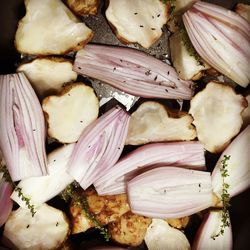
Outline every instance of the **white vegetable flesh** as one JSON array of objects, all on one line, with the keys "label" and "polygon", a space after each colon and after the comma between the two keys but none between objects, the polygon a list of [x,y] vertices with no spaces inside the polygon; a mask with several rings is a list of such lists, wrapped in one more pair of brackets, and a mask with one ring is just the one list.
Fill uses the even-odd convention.
[{"label": "white vegetable flesh", "polygon": [[69,225],[66,218],[65,214],[61,211],[45,204],[43,204],[36,212],[33,218],[30,211],[26,209],[20,208],[12,212],[9,217],[5,225],[3,234],[4,240],[9,242],[11,249],[30,250],[44,250],[55,249],[59,248],[66,239],[69,232]]},{"label": "white vegetable flesh", "polygon": [[139,107],[131,116],[129,127],[128,135],[126,140],[126,144],[137,145],[143,144],[151,142],[169,141],[184,140],[191,140],[196,137],[196,133],[195,129],[192,124],[193,119],[189,114],[183,113],[180,114],[176,113],[175,116],[177,117],[171,117],[171,111],[166,107],[157,102],[150,101],[142,103]]},{"label": "white vegetable flesh", "polygon": [[42,106],[43,110],[46,114],[48,125],[48,133],[50,137],[54,138],[63,143],[72,143],[77,141],[85,128],[98,117],[99,109],[99,103],[98,99],[95,94],[93,88],[90,87],[81,83],[77,83],[68,86],[62,91],[60,95],[56,96],[50,96],[44,99]]},{"label": "white vegetable flesh", "polygon": [[108,20],[111,24],[116,30],[117,35],[119,39],[126,42],[133,43],[138,43],[145,48],[149,48],[152,44],[158,40],[162,34],[162,29],[163,25],[167,22],[169,16],[168,9],[169,7],[160,0],[136,0],[138,1],[130,0],[110,0],[109,5],[106,11],[106,16]]},{"label": "white vegetable flesh", "polygon": [[222,151],[230,142],[233,137],[238,134],[241,128],[243,122],[241,114],[247,105],[245,98],[241,95],[235,93],[231,87],[221,84],[217,82],[210,82],[203,91],[199,92],[191,101],[191,106],[189,112],[194,118],[193,124],[195,125],[198,139],[204,144],[205,149],[213,153],[218,153]]},{"label": "white vegetable flesh", "polygon": [[60,91],[65,83],[71,82],[76,80],[77,75],[72,69],[73,66],[71,61],[67,60],[63,58],[37,58],[31,62],[20,65],[17,69],[18,73],[19,72],[23,71],[31,83],[37,94],[40,98],[44,97],[52,92],[56,92]]},{"label": "white vegetable flesh", "polygon": [[59,0],[25,0],[26,14],[19,22],[15,37],[15,43],[18,51],[25,54],[40,55],[57,55],[80,49],[92,38],[92,31],[83,23],[75,17],[73,13]]}]

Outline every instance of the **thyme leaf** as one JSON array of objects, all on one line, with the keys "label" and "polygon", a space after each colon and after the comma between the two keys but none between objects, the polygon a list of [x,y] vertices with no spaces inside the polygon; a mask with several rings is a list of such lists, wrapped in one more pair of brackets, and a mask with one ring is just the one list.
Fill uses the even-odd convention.
[{"label": "thyme leaf", "polygon": [[228,168],[228,162],[230,159],[230,155],[224,155],[224,157],[222,161],[221,162],[221,166],[220,171],[222,178],[222,191],[221,198],[223,206],[222,211],[222,215],[220,227],[218,233],[210,237],[214,240],[221,235],[223,235],[225,230],[225,228],[230,226],[229,217],[229,211],[228,209],[230,205],[229,200],[230,202],[230,196],[228,190],[230,186],[229,184],[225,182],[225,178],[229,176],[227,166]]},{"label": "thyme leaf", "polygon": [[35,206],[30,202],[30,198],[26,197],[23,193],[21,188],[16,185],[12,180],[9,173],[7,168],[6,165],[1,162],[0,167],[0,173],[3,173],[3,176],[6,181],[11,184],[14,190],[15,191],[17,192],[19,199],[20,197],[22,201],[24,201],[26,206],[30,211],[32,215],[33,218],[36,212],[35,210]]},{"label": "thyme leaf", "polygon": [[168,4],[170,7],[170,19],[171,19],[174,13],[175,7],[175,0],[161,0],[164,4]]},{"label": "thyme leaf", "polygon": [[88,202],[86,195],[82,194],[83,193],[79,194],[76,189],[80,186],[75,182],[70,185],[69,184],[61,194],[62,199],[64,199],[67,203],[71,198],[73,202],[73,203],[79,207],[83,210],[86,216],[89,220],[91,220],[94,225],[95,228],[99,230],[100,234],[103,235],[104,239],[109,242],[110,236],[108,229],[101,225],[99,221],[97,220],[95,216],[90,210]]}]

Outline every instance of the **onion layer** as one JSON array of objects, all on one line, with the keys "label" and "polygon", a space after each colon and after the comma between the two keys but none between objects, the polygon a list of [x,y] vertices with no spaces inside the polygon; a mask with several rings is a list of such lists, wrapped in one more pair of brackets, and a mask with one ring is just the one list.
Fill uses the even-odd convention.
[{"label": "onion layer", "polygon": [[118,106],[110,110],[88,126],[83,132],[74,149],[68,165],[68,173],[77,180],[84,190],[92,184],[107,170],[117,162],[122,152],[127,134],[129,121],[130,117],[128,113]]},{"label": "onion layer", "polygon": [[239,134],[224,151],[218,161],[212,173],[212,183],[214,192],[218,195],[222,195],[223,183],[222,175],[220,170],[222,165],[221,161],[222,161],[225,155],[231,158],[227,161],[227,165],[226,169],[228,173],[228,177],[225,177],[225,181],[228,185],[229,183],[228,192],[231,198],[232,197],[242,192],[250,187],[250,124],[248,127]]},{"label": "onion layer", "polygon": [[2,173],[0,173],[0,227],[6,222],[12,209],[13,203],[10,197],[12,190],[12,188],[10,184],[6,182],[4,178]]},{"label": "onion layer", "polygon": [[205,169],[205,165],[204,150],[202,144],[198,142],[192,141],[194,142],[182,142],[160,143],[154,143],[139,147],[139,148],[128,154],[120,160],[113,166],[100,177],[94,184],[95,187],[99,195],[110,195],[122,193],[125,193],[126,185],[126,181],[132,178],[137,174],[147,169],[167,165],[181,166],[186,168],[199,169]]},{"label": "onion layer", "polygon": [[84,49],[78,52],[74,64],[73,70],[80,74],[83,74],[103,81],[123,91],[136,96],[140,96],[148,98],[154,97],[157,98],[182,99],[191,99],[193,91],[192,90],[192,82],[190,81],[181,80],[178,76],[174,68],[163,62],[143,52],[134,49],[128,48],[99,45],[87,45]]},{"label": "onion layer", "polygon": [[214,204],[211,180],[211,177],[209,172],[198,171],[174,167],[168,166],[170,167],[162,167],[151,170],[135,177],[135,178],[128,182],[128,194],[131,211],[135,213],[154,218],[178,218],[191,215],[207,208]]},{"label": "onion layer", "polygon": [[17,181],[28,177],[45,175],[47,173],[46,166],[45,141],[45,123],[43,113],[37,97],[29,82],[23,73],[17,73],[19,74],[0,75],[0,82],[0,147],[7,166],[8,170],[13,181]]},{"label": "onion layer", "polygon": [[183,15],[183,21],[190,39],[194,47],[201,57],[210,65],[221,73],[227,76],[243,87],[245,87],[249,84],[250,78],[250,73],[249,69],[250,61],[250,24],[244,18],[232,11],[216,5],[199,1]]},{"label": "onion layer", "polygon": [[233,242],[232,237],[232,229],[230,224],[229,227],[225,227],[223,235],[217,237],[213,239],[213,236],[217,234],[220,229],[220,225],[222,218],[222,212],[223,211],[220,210],[216,211],[211,211],[207,214],[196,235],[194,241],[192,248],[194,250],[204,250],[202,249],[210,250],[220,250],[224,249],[228,250],[232,249]]}]

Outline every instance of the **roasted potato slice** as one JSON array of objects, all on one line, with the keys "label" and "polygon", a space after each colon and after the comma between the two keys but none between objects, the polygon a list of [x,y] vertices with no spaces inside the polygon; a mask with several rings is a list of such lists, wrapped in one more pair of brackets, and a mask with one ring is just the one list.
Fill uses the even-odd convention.
[{"label": "roasted potato slice", "polygon": [[93,15],[97,14],[98,8],[100,4],[100,0],[67,0],[67,4],[72,11],[81,16],[88,15]]},{"label": "roasted potato slice", "polygon": [[24,72],[39,97],[42,98],[52,93],[56,93],[61,90],[64,84],[70,82],[77,80],[77,74],[73,70],[73,63],[69,60],[63,58],[55,57],[47,58],[38,58],[30,62],[22,64],[17,68],[17,72]]},{"label": "roasted potato slice", "polygon": [[147,143],[152,142],[169,141],[184,140],[191,140],[196,137],[196,133],[195,129],[192,124],[193,119],[190,115],[184,112],[170,110],[170,109],[164,106],[159,103],[151,101],[147,101],[140,105],[139,107],[131,116],[128,133],[126,141],[126,144],[134,145],[138,145]]},{"label": "roasted potato slice", "polygon": [[[103,196],[98,196],[95,190],[90,188],[86,190],[84,194],[86,195],[89,206],[90,212],[94,214],[96,219],[100,224],[105,225],[111,222],[117,220],[121,216],[130,210],[127,200],[127,196],[124,194],[119,195]],[[74,234],[84,232],[88,229],[94,226],[93,221],[89,220],[82,208],[78,207],[73,201],[70,208],[72,220],[72,233]]]},{"label": "roasted potato slice", "polygon": [[153,219],[152,222],[148,228],[145,237],[145,242],[149,250],[166,250],[164,249],[173,250],[187,250],[191,249],[190,244],[184,233],[177,229],[171,227],[165,220],[159,219]]},{"label": "roasted potato slice", "polygon": [[98,117],[99,107],[99,102],[92,88],[88,86],[81,83],[75,83],[66,86],[58,96],[57,95],[46,97],[43,101],[42,107],[47,119],[48,125],[48,133],[50,137],[54,138],[63,143],[69,143],[76,142],[85,128]]},{"label": "roasted potato slice", "polygon": [[149,218],[142,216],[131,213],[133,212],[128,212],[120,217],[119,219],[109,224],[109,231],[113,240],[121,244],[132,246],[137,246],[141,244],[145,236],[147,229],[150,224],[152,220]]},{"label": "roasted potato slice", "polygon": [[26,14],[19,22],[15,37],[15,43],[17,50],[21,53],[35,55],[59,55],[67,53],[71,51],[76,51],[80,49],[89,41],[90,41],[93,35],[92,31],[83,23],[75,17],[73,13],[59,0],[25,0]]},{"label": "roasted potato slice", "polygon": [[136,0],[138,1],[130,0],[109,0],[109,5],[106,11],[106,17],[110,24],[115,30],[117,36],[122,42],[129,43],[138,43],[145,48],[148,48],[160,38],[162,34],[162,27],[167,21],[169,17],[169,5],[164,3],[160,0]]},{"label": "roasted potato slice", "polygon": [[194,96],[191,102],[191,106],[189,112],[194,118],[193,124],[195,125],[198,139],[204,144],[205,149],[213,153],[219,153],[229,144],[231,139],[238,134],[241,128],[243,122],[241,113],[247,106],[247,102],[245,98],[240,94],[236,94],[234,90],[229,86],[216,82],[211,82],[207,84],[206,88]]},{"label": "roasted potato slice", "polygon": [[66,240],[70,230],[67,218],[63,212],[50,206],[46,204],[44,204],[37,209],[35,214],[33,217],[30,211],[21,207],[11,213],[5,225],[4,230],[3,236],[4,240],[12,249],[41,250],[58,249],[63,243]]},{"label": "roasted potato slice", "polygon": [[250,21],[250,5],[241,3],[239,3],[236,5],[235,12],[237,13],[247,20],[249,23]]}]

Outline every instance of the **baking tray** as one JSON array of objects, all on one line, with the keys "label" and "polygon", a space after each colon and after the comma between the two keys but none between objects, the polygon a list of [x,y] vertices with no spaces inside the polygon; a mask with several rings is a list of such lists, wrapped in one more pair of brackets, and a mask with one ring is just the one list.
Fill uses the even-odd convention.
[{"label": "baking tray", "polygon": [[[23,17],[25,10],[23,3],[23,0],[1,0],[0,5],[0,74],[13,73],[15,72],[16,66],[21,60],[20,54],[17,53],[14,46],[14,37],[18,21]],[[104,16],[104,4],[102,0],[101,7],[97,16],[89,17],[84,17],[83,20],[94,32],[93,43],[117,45],[122,46],[127,46],[141,50],[143,50],[160,59],[170,64],[169,58],[168,39],[169,34],[165,26],[163,29],[164,33],[160,40],[149,50],[144,49],[138,45],[124,45],[117,39],[111,30]],[[233,232],[233,240],[234,244],[233,249],[238,250],[250,249],[250,188],[247,191],[235,197],[231,201],[230,214]],[[94,232],[91,232],[87,234],[82,234],[71,237],[71,244],[73,249],[87,249],[91,246],[99,244],[106,244],[98,233]],[[207,2],[215,3],[228,8],[232,9],[237,2],[247,3],[250,4],[250,0],[241,1],[231,0],[208,0]],[[206,160],[209,166],[213,167],[219,157],[208,153],[206,156]],[[110,92],[120,93],[110,87],[106,87],[105,83],[99,93]],[[59,207],[63,206],[63,202],[58,199],[56,199],[51,202],[54,206]],[[191,241],[194,235],[194,230],[187,233]],[[138,247],[129,249],[146,249],[144,245]],[[194,228],[199,226],[198,225],[193,225]],[[99,86],[94,81],[95,86]]]}]

